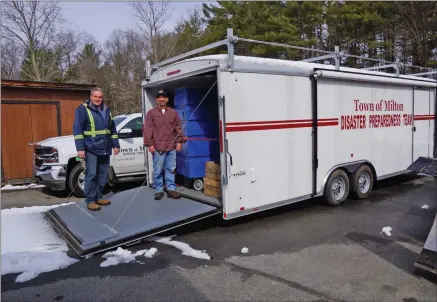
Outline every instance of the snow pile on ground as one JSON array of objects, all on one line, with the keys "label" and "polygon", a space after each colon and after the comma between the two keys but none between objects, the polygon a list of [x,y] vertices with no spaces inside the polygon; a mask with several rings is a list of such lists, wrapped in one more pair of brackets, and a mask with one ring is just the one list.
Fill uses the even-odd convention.
[{"label": "snow pile on ground", "polygon": [[20,190],[25,189],[42,188],[46,186],[42,185],[39,185],[35,183],[32,183],[28,185],[15,185],[17,186],[9,185],[9,184],[2,187],[1,189],[2,191],[7,190]]},{"label": "snow pile on ground", "polygon": [[381,234],[382,233],[383,233],[387,236],[391,236],[391,234],[392,228],[388,226],[387,227],[383,227],[382,230]]},{"label": "snow pile on ground", "polygon": [[169,237],[165,237],[163,238],[152,238],[148,239],[159,243],[160,243],[172,246],[182,251],[182,254],[186,256],[190,256],[195,258],[202,259],[210,260],[212,258],[205,252],[207,251],[202,251],[194,249],[189,245],[186,243],[170,240],[173,238]]},{"label": "snow pile on ground", "polygon": [[120,247],[119,246],[117,250],[105,253],[102,257],[107,258],[107,259],[99,265],[102,267],[106,267],[116,265],[120,263],[128,263],[136,261],[136,257],[143,256],[147,258],[151,258],[156,254],[157,250],[157,249],[153,247],[149,249],[146,249],[138,251],[134,254],[133,254],[128,250],[126,250]]},{"label": "snow pile on ground", "polygon": [[43,273],[65,268],[79,261],[67,256],[68,246],[58,235],[52,228],[43,216],[43,212],[62,205],[55,205],[53,206],[41,206],[6,209],[1,211],[1,275],[16,273],[22,273],[16,277],[16,282],[24,282],[32,279]]},{"label": "snow pile on ground", "polygon": [[429,209],[428,205],[424,205],[420,208],[425,210]]}]

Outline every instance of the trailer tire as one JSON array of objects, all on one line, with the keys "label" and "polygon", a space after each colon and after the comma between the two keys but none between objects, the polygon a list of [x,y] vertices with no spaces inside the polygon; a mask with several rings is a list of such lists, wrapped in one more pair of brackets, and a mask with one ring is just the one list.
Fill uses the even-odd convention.
[{"label": "trailer tire", "polygon": [[342,169],[338,169],[332,172],[327,181],[324,196],[327,202],[331,205],[337,206],[342,204],[347,198],[349,194],[350,187],[349,178],[345,171],[341,170]]},{"label": "trailer tire", "polygon": [[361,199],[365,199],[370,195],[373,188],[374,182],[374,177],[372,169],[367,165],[362,165],[351,175],[352,191],[354,197]]},{"label": "trailer tire", "polygon": [[71,170],[69,174],[68,181],[68,187],[70,191],[71,192],[75,195],[80,198],[84,198],[84,191],[82,187],[83,187],[84,183],[84,169],[81,163],[77,163]]}]

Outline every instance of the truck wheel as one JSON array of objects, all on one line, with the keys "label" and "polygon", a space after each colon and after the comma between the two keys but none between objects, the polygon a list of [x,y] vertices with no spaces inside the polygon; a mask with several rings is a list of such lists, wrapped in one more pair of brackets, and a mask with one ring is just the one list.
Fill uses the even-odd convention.
[{"label": "truck wheel", "polygon": [[196,191],[202,191],[204,187],[204,184],[202,179],[197,179],[193,182],[193,186]]},{"label": "truck wheel", "polygon": [[373,170],[367,165],[363,165],[353,173],[351,177],[352,189],[353,195],[358,198],[361,199],[367,198],[370,194],[372,190],[374,182]]},{"label": "truck wheel", "polygon": [[84,196],[85,171],[82,165],[82,164],[79,163],[73,167],[70,172],[68,180],[68,186],[70,190],[74,194],[78,197],[83,198]]},{"label": "truck wheel", "polygon": [[342,170],[338,169],[333,172],[329,177],[326,185],[325,192],[325,198],[329,204],[337,206],[343,203],[348,197],[350,188],[348,175]]},{"label": "truck wheel", "polygon": [[116,184],[116,179],[115,174],[113,169],[114,168],[110,166],[109,169],[108,181],[107,183],[111,188],[115,186]]}]

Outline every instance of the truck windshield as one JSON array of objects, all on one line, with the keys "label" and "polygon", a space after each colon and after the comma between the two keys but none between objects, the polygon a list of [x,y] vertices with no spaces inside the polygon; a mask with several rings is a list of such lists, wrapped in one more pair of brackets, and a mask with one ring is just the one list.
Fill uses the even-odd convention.
[{"label": "truck windshield", "polygon": [[114,121],[116,127],[124,120],[128,117],[125,116],[116,116],[118,117],[114,117],[113,121]]}]

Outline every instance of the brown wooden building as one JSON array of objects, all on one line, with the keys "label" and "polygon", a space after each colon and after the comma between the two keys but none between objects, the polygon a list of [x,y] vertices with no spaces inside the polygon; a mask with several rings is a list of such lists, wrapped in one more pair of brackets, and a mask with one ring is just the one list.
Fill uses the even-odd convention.
[{"label": "brown wooden building", "polygon": [[88,99],[92,85],[59,83],[53,83],[7,80],[1,80],[1,149],[2,181],[25,179],[32,178],[33,150],[31,144],[51,137],[66,135],[71,135],[75,109],[85,100]]}]

